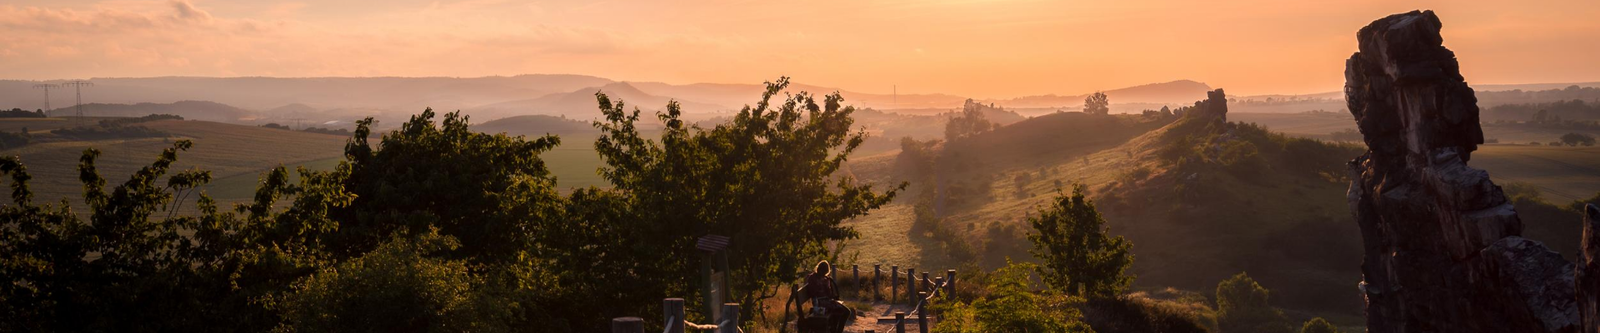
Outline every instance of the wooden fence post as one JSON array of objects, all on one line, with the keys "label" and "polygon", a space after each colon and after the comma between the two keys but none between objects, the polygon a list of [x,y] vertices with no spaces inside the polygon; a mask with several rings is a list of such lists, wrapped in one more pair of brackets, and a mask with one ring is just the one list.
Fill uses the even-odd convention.
[{"label": "wooden fence post", "polygon": [[852,295],[857,299],[859,299],[861,295],[860,290],[862,285],[859,272],[859,265],[852,264],[852,282],[853,290]]},{"label": "wooden fence post", "polygon": [[740,333],[739,325],[741,320],[739,303],[724,303],[720,312],[723,317],[718,323],[717,333]]},{"label": "wooden fence post", "polygon": [[955,291],[956,279],[956,275],[957,271],[954,269],[948,269],[946,272],[946,276],[945,281],[947,281],[946,286],[946,294],[953,295]]},{"label": "wooden fence post", "polygon": [[930,284],[933,282],[929,278],[930,275],[929,272],[923,272],[919,281],[919,286],[918,291],[930,291]]},{"label": "wooden fence post", "polygon": [[[928,333],[929,331],[928,323],[926,313],[926,303],[922,302],[917,302],[916,308],[918,324],[920,333]],[[925,300],[927,299],[928,292],[918,292],[919,298]]]},{"label": "wooden fence post", "polygon": [[876,301],[880,298],[880,294],[879,287],[880,289],[881,271],[881,264],[873,264],[873,273],[871,286],[873,295],[872,301]]},{"label": "wooden fence post", "polygon": [[644,333],[644,323],[642,318],[636,317],[620,317],[612,319],[612,333]]},{"label": "wooden fence post", "polygon": [[669,333],[685,333],[686,312],[685,307],[685,300],[681,298],[666,298],[663,302],[663,308],[666,332]]},{"label": "wooden fence post", "polygon": [[[914,268],[907,268],[907,282],[906,286],[907,292],[907,296],[908,300],[916,298],[917,289],[916,276],[916,272]],[[915,306],[915,299],[911,305]]]},{"label": "wooden fence post", "polygon": [[890,304],[896,304],[897,299],[899,295],[898,293],[899,291],[898,287],[900,282],[899,277],[899,269],[898,265],[891,265],[891,273],[890,284],[891,282]]},{"label": "wooden fence post", "polygon": [[895,312],[894,317],[895,315],[896,321],[896,333],[905,333],[905,324],[906,312]]}]

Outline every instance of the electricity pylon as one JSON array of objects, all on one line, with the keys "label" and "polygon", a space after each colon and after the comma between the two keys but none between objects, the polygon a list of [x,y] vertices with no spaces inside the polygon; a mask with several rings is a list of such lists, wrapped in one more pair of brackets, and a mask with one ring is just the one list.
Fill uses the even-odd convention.
[{"label": "electricity pylon", "polygon": [[64,86],[73,86],[75,89],[76,100],[75,111],[80,126],[82,126],[84,114],[83,115],[81,96],[81,88],[84,86],[93,86],[92,82],[80,80],[76,80],[61,84]]},{"label": "electricity pylon", "polygon": [[49,90],[53,88],[59,88],[59,85],[51,84],[37,84],[32,87],[40,90],[41,88],[44,92],[45,108],[44,108],[47,112],[52,110],[50,104]]}]

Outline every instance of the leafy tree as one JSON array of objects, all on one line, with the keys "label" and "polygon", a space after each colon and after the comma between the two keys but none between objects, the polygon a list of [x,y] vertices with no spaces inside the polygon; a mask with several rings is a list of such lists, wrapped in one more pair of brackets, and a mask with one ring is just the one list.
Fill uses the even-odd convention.
[{"label": "leafy tree", "polygon": [[1242,272],[1218,284],[1216,295],[1218,310],[1218,324],[1224,332],[1252,333],[1257,332],[1265,333],[1292,332],[1288,319],[1277,309],[1268,304],[1269,291],[1252,279],[1246,274]]},{"label": "leafy tree", "polygon": [[1337,327],[1321,317],[1316,317],[1304,323],[1299,332],[1302,333],[1340,333]]},{"label": "leafy tree", "polygon": [[843,107],[840,94],[826,95],[821,104],[809,93],[795,93],[776,103],[772,99],[789,85],[787,77],[768,84],[759,102],[740,111],[731,121],[706,130],[681,120],[680,106],[674,101],[656,117],[666,125],[658,140],[645,139],[636,126],[640,114],[598,92],[597,99],[606,120],[595,124],[603,133],[594,146],[607,165],[600,173],[614,185],[613,190],[581,189],[570,198],[584,225],[571,227],[612,239],[629,241],[611,254],[621,258],[639,258],[626,264],[637,285],[625,286],[629,297],[645,298],[641,306],[651,306],[663,295],[695,296],[701,259],[694,240],[707,234],[729,235],[730,282],[734,294],[746,308],[756,309],[760,300],[775,296],[780,283],[793,282],[812,259],[825,254],[824,242],[855,237],[856,232],[841,222],[859,216],[890,201],[899,189],[879,192],[836,173],[848,157],[864,141],[864,133],[851,131],[853,107]]},{"label": "leafy tree", "polygon": [[960,115],[952,117],[947,121],[945,129],[945,140],[948,142],[956,142],[974,136],[991,131],[999,126],[989,121],[984,114],[983,110],[988,107],[969,99],[964,104],[963,109]]},{"label": "leafy tree", "polygon": [[439,124],[433,122],[434,112],[429,109],[413,117],[398,129],[382,137],[382,144],[375,149],[368,142],[372,118],[361,121],[345,152],[350,171],[342,185],[356,197],[350,206],[330,211],[329,217],[340,222],[340,229],[328,242],[337,255],[348,259],[370,250],[395,235],[411,235],[437,228],[440,234],[457,238],[462,246],[450,252],[453,257],[488,263],[522,260],[520,254],[531,247],[537,226],[544,221],[557,218],[564,203],[554,188],[555,181],[538,155],[560,144],[556,136],[546,136],[530,140],[498,134],[486,134],[470,131],[467,117],[456,112],[448,113]]},{"label": "leafy tree", "polygon": [[1569,146],[1576,146],[1580,145],[1587,146],[1593,146],[1596,141],[1595,137],[1587,134],[1579,133],[1567,133],[1561,137],[1561,142]]},{"label": "leafy tree", "polygon": [[1082,321],[1082,314],[1072,307],[1064,306],[1068,299],[1034,292],[1031,274],[1039,268],[1030,263],[1013,263],[1008,260],[1007,265],[995,271],[985,283],[989,295],[969,303],[952,302],[934,306],[943,315],[940,322],[932,332],[945,333],[1038,332],[1094,332],[1091,328]]},{"label": "leafy tree", "polygon": [[1101,115],[1105,115],[1109,113],[1109,105],[1108,96],[1102,92],[1097,92],[1086,97],[1083,112],[1088,114]]},{"label": "leafy tree", "polygon": [[1049,207],[1042,209],[1037,216],[1027,218],[1034,230],[1027,237],[1034,243],[1033,255],[1045,263],[1039,271],[1048,285],[1071,296],[1109,297],[1118,294],[1127,288],[1134,278],[1125,272],[1131,266],[1134,256],[1130,253],[1131,243],[1121,236],[1111,237],[1105,221],[1095,207],[1093,201],[1085,198],[1086,186],[1074,183],[1071,196],[1059,192]]}]

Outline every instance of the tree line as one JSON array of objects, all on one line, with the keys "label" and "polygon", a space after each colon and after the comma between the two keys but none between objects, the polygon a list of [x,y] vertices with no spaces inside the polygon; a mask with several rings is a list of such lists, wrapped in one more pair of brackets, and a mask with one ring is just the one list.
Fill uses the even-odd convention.
[{"label": "tree line", "polygon": [[[108,181],[96,169],[99,150],[86,149],[78,166],[85,207],[74,207],[66,201],[35,200],[27,167],[19,157],[0,157],[0,168],[10,184],[12,203],[0,208],[0,275],[10,280],[0,286],[0,331],[402,331],[601,331],[612,317],[650,314],[664,297],[681,297],[697,303],[699,258],[694,239],[710,234],[731,236],[729,280],[743,309],[757,309],[784,284],[795,280],[803,262],[827,255],[825,242],[856,237],[854,229],[840,224],[889,202],[902,187],[882,190],[835,174],[864,137],[851,129],[853,108],[841,106],[841,96],[798,93],[775,99],[789,84],[787,77],[768,84],[759,101],[725,123],[707,129],[684,122],[676,102],[654,116],[667,128],[656,138],[639,132],[640,113],[598,92],[597,105],[606,118],[593,124],[602,134],[594,144],[606,165],[598,170],[612,188],[582,188],[563,195],[539,155],[561,144],[558,136],[532,138],[472,132],[467,117],[451,112],[438,121],[430,108],[371,143],[373,119],[361,120],[344,148],[345,158],[334,170],[324,171],[275,169],[261,176],[253,201],[224,207],[199,189],[213,178],[208,171],[172,167],[193,142],[181,139],[126,180]],[[176,213],[193,198],[199,214]]]}]

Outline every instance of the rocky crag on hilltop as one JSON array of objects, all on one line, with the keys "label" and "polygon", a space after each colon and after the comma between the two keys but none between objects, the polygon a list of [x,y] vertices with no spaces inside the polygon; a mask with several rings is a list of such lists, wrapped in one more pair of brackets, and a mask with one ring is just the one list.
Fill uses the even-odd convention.
[{"label": "rocky crag on hilltop", "polygon": [[1454,53],[1442,46],[1441,21],[1432,11],[1415,11],[1379,19],[1358,31],[1359,49],[1347,62],[1345,91],[1349,109],[1354,115],[1369,150],[1350,163],[1352,181],[1348,193],[1349,205],[1362,232],[1364,251],[1360,288],[1365,297],[1368,333],[1429,332],[1596,332],[1600,319],[1596,309],[1600,283],[1600,238],[1594,225],[1600,212],[1590,205],[1586,211],[1583,250],[1578,264],[1571,263],[1539,242],[1521,237],[1523,226],[1515,208],[1485,171],[1467,166],[1472,153],[1483,140],[1476,97],[1461,75]]}]

